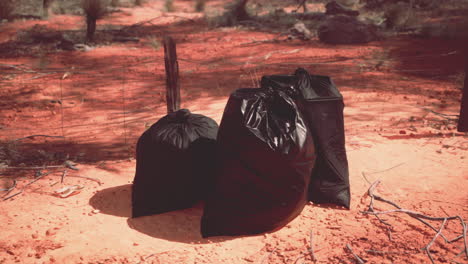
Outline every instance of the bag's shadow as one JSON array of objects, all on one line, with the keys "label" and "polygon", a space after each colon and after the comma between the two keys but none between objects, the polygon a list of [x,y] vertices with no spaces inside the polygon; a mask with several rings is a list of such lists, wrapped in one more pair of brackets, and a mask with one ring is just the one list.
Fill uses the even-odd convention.
[{"label": "bag's shadow", "polygon": [[100,213],[122,217],[126,217],[129,227],[140,232],[153,237],[173,241],[187,243],[205,243],[222,242],[236,237],[214,237],[207,239],[202,238],[200,231],[200,223],[203,212],[203,204],[198,204],[192,208],[155,215],[135,218],[131,218],[132,207],[131,202],[131,184],[127,184],[101,190],[90,198],[89,203],[93,208],[100,210]]}]

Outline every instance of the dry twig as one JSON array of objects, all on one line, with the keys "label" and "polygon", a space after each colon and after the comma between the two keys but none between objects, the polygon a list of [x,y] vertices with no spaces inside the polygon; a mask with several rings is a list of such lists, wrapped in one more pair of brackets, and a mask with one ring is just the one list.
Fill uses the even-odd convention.
[{"label": "dry twig", "polygon": [[[452,243],[459,240],[463,238],[464,242],[464,252],[467,258],[468,257],[467,234],[467,226],[465,222],[462,217],[458,216],[438,217],[433,217],[425,215],[421,213],[401,208],[400,206],[393,202],[389,200],[383,198],[374,193],[375,187],[381,182],[378,180],[369,187],[368,193],[371,198],[371,203],[368,210],[362,213],[369,214],[377,216],[380,215],[394,213],[404,213],[416,219],[424,224],[429,227],[436,232],[435,236],[425,249],[427,253],[429,248],[438,236],[443,237],[446,243]],[[442,230],[447,220],[455,220],[458,219],[462,226],[462,234],[451,240],[448,239],[443,235]],[[373,207],[373,200],[378,200],[390,204],[398,209],[383,211],[375,211]],[[441,228],[437,229],[425,220],[438,221],[443,221]],[[428,253],[431,260],[434,263],[431,255]]]},{"label": "dry twig", "polygon": [[38,134],[40,135],[32,135],[16,139],[12,140],[14,142],[26,139],[37,137],[43,137],[58,138],[65,138],[62,136],[54,136],[46,135],[42,135]]},{"label": "dry twig", "polygon": [[277,248],[275,247],[262,261],[261,263],[263,264],[264,263],[268,263],[268,260],[271,256],[276,250]]},{"label": "dry twig", "polygon": [[141,26],[148,23],[153,25],[155,25],[151,23],[154,21],[162,18],[166,18],[171,17],[184,19],[188,20],[192,22],[197,22],[193,19],[181,16],[173,15],[165,15],[165,14],[160,16],[154,17],[150,19],[138,22],[128,26],[126,26],[120,29],[119,31],[123,31],[129,29],[139,26]]},{"label": "dry twig", "polygon": [[82,178],[97,182],[99,185],[102,185],[102,183],[99,179],[95,178],[93,178],[85,176],[75,175],[77,176],[70,176],[73,177]]},{"label": "dry twig", "polygon": [[24,186],[23,187],[20,191],[16,193],[11,195],[4,198],[3,197],[3,201],[9,200],[10,199],[22,193],[23,193],[26,188],[40,179],[45,176],[49,174],[47,173],[41,173],[40,175],[33,180],[28,183]]},{"label": "dry twig", "polygon": [[312,261],[315,262],[317,261],[317,259],[314,252],[313,241],[313,233],[311,230],[310,235],[310,246],[309,250],[311,257]]},{"label": "dry twig", "polygon": [[[448,119],[448,120],[457,121],[459,117],[459,115],[453,115],[441,113],[435,111],[424,107],[422,107],[422,109],[432,113],[434,114]],[[449,118],[451,117],[455,117],[457,119]]]},{"label": "dry twig", "polygon": [[62,174],[61,179],[61,183],[65,182],[64,181],[65,176],[66,178],[67,173],[67,169],[65,169]]},{"label": "dry twig", "polygon": [[447,221],[447,219],[446,217],[443,221],[439,230],[437,233],[424,249],[428,255],[432,263],[433,264],[435,264],[435,262],[433,258],[430,253],[430,247],[435,241],[440,234],[441,234],[444,227]]},{"label": "dry twig", "polygon": [[41,166],[23,167],[13,167],[9,166],[5,167],[0,167],[0,169],[11,169],[28,170],[42,170],[54,168],[62,168],[65,166],[61,165],[54,165],[52,166]]},{"label": "dry twig", "polygon": [[17,182],[14,178],[13,181],[13,185],[10,187],[5,189],[1,188],[0,187],[0,191],[10,192],[12,190],[16,187],[17,183]]},{"label": "dry twig", "polygon": [[0,64],[0,69],[1,67],[6,68],[10,68],[21,71],[28,73],[37,73],[36,71],[28,69],[23,68],[18,66],[19,65],[5,64]]},{"label": "dry twig", "polygon": [[354,257],[359,264],[363,264],[366,262],[356,254],[354,252],[349,244],[346,244],[346,247]]},{"label": "dry twig", "polygon": [[[65,175],[68,177],[81,178],[90,180],[95,182],[99,184],[100,185],[102,185],[102,183],[99,179],[85,176],[77,175]],[[53,176],[59,176],[57,175],[50,175]]]},{"label": "dry twig", "polygon": [[406,255],[420,253],[418,252],[410,252],[402,251],[404,252],[388,251],[371,250],[367,250],[365,251],[371,254],[378,255]]},{"label": "dry twig", "polygon": [[64,166],[73,170],[79,170],[75,165],[77,164],[72,163],[72,162],[68,160],[64,162]]}]

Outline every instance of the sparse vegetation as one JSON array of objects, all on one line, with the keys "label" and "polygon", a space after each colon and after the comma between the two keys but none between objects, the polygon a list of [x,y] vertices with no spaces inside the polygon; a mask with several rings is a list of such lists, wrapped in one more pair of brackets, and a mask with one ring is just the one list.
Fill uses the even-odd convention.
[{"label": "sparse vegetation", "polygon": [[14,10],[14,5],[13,1],[15,0],[1,0],[0,3],[0,23],[2,19],[7,19],[7,20],[11,18],[13,10]]},{"label": "sparse vegetation", "polygon": [[102,17],[105,13],[105,5],[100,1],[102,0],[83,0],[82,3],[82,7],[85,14],[86,20],[87,29],[86,34],[87,41],[93,41],[95,32],[96,30],[96,23],[98,19],[102,18]]},{"label": "sparse vegetation", "polygon": [[226,4],[225,11],[222,15],[212,18],[208,18],[208,24],[215,27],[222,26],[233,26],[238,24],[243,21],[249,20],[251,17],[247,11],[247,4],[249,0],[238,0],[233,3]]},{"label": "sparse vegetation", "polygon": [[165,0],[165,2],[164,7],[166,12],[172,12],[174,11],[173,0]]},{"label": "sparse vegetation", "polygon": [[396,3],[396,4],[388,6],[385,11],[385,21],[387,28],[400,29],[401,29],[408,25],[408,23],[413,13],[413,6],[410,4],[405,3],[401,2]]},{"label": "sparse vegetation", "polygon": [[203,12],[205,10],[205,6],[206,0],[196,0],[195,7],[195,11],[198,12]]},{"label": "sparse vegetation", "polygon": [[120,1],[118,0],[111,0],[110,5],[113,7],[118,7],[120,3]]},{"label": "sparse vegetation", "polygon": [[149,45],[155,50],[159,50],[161,48],[161,44],[160,40],[155,36],[153,35],[149,37]]},{"label": "sparse vegetation", "polygon": [[145,1],[143,0],[135,0],[135,4],[136,6],[140,6],[144,4]]},{"label": "sparse vegetation", "polygon": [[41,1],[43,2],[43,7],[42,5],[43,12],[42,17],[44,18],[48,18],[49,16],[50,7],[51,7],[53,0],[45,0]]}]

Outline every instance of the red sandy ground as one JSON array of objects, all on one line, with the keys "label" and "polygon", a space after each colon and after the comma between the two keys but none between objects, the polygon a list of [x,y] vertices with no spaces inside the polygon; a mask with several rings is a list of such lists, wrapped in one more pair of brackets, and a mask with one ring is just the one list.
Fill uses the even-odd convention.
[{"label": "red sandy ground", "polygon": [[[309,251],[311,233],[317,263],[354,263],[355,259],[344,247],[348,243],[357,255],[372,263],[430,263],[429,258],[422,250],[436,233],[404,213],[381,216],[392,226],[390,231],[374,217],[362,214],[370,202],[366,192],[371,182],[381,179],[377,192],[407,209],[438,217],[458,215],[468,220],[467,193],[467,135],[456,132],[454,122],[426,110],[453,115],[458,114],[461,94],[461,57],[450,52],[458,49],[456,43],[437,39],[421,39],[400,37],[359,46],[331,46],[312,41],[252,42],[273,39],[278,35],[237,28],[209,29],[203,22],[192,22],[174,25],[181,17],[169,17],[152,22],[157,26],[144,28],[146,35],[139,43],[116,44],[98,47],[90,52],[60,52],[45,56],[50,74],[36,79],[38,73],[12,72],[2,68],[0,125],[1,139],[8,140],[36,134],[65,135],[65,139],[43,138],[21,140],[27,151],[50,146],[59,154],[67,154],[78,163],[79,171],[69,170],[63,184],[59,182],[63,170],[49,170],[50,174],[27,187],[23,193],[6,201],[0,201],[0,263],[312,263]],[[255,80],[263,74],[291,73],[300,65],[314,73],[332,76],[345,97],[345,121],[352,196],[352,206],[350,211],[310,204],[306,206],[301,215],[285,227],[273,233],[249,237],[225,237],[202,239],[198,230],[203,204],[191,209],[136,219],[130,219],[130,186],[135,172],[134,144],[144,128],[165,114],[163,50],[154,50],[149,44],[151,34],[160,38],[163,32],[170,33],[177,40],[180,63],[183,107],[211,117],[219,122],[229,93],[236,88],[254,86]],[[37,23],[59,30],[81,29],[83,23],[80,17],[56,16],[47,21],[27,21],[1,24],[0,41],[4,42],[13,38],[17,30],[30,28]],[[128,25],[160,15],[161,7],[149,5],[143,8],[127,9],[99,21],[99,25]],[[463,240],[447,245],[440,236],[430,249],[436,263],[468,263],[461,253]],[[12,194],[33,179],[34,171],[1,170],[1,180],[6,181],[18,176],[18,187]],[[40,58],[28,56],[3,56],[0,64],[20,64],[39,71]],[[80,193],[67,198],[52,196],[54,189],[80,183],[86,187]],[[450,239],[461,234],[461,224],[451,220],[443,232]],[[374,206],[380,211],[392,208],[377,201]],[[196,18],[202,14],[177,13],[176,16]],[[60,98],[61,87],[63,108],[49,101]],[[189,11],[188,2],[183,2],[176,8]],[[73,176],[98,178],[102,185],[90,180]],[[60,82],[65,71],[74,72]],[[438,229],[441,222],[432,222]]]}]

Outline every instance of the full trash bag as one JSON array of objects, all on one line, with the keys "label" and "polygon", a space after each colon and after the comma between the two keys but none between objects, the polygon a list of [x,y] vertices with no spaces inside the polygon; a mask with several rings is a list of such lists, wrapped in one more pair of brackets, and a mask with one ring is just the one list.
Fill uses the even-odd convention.
[{"label": "full trash bag", "polygon": [[344,120],[343,113],[344,105],[342,96],[329,76],[312,75],[304,69],[300,68],[295,71],[294,75],[277,75],[263,76],[261,82],[262,88],[270,88],[283,91],[294,98],[300,109],[313,136],[317,152],[317,159],[316,164],[311,176],[311,182],[309,188],[309,200],[318,203],[330,203],[350,208],[350,190],[348,164],[345,146]]},{"label": "full trash bag", "polygon": [[218,134],[218,153],[219,171],[215,179],[214,190],[211,196],[207,199],[201,225],[202,237],[252,235],[275,230],[285,225],[299,215],[307,201],[307,191],[311,173],[315,160],[315,154],[313,140],[293,100],[285,92],[268,89],[246,89],[238,89],[230,96],[223,115]]},{"label": "full trash bag", "polygon": [[136,171],[132,191],[132,216],[136,217],[157,214],[180,209],[189,208],[204,197],[212,184],[214,171],[210,164],[215,148],[218,125],[214,120],[205,116],[191,113],[186,109],[181,109],[163,117],[142,134],[138,141],[136,151]]}]

